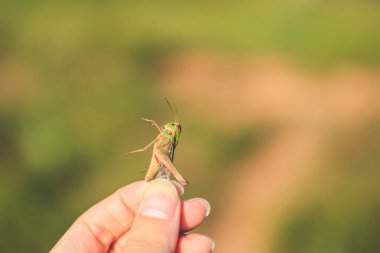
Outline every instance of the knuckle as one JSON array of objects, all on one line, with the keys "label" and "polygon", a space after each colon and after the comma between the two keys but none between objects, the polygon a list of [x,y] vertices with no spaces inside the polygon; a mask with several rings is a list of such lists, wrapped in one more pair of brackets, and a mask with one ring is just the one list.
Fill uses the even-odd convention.
[{"label": "knuckle", "polygon": [[133,252],[144,249],[146,250],[149,249],[167,249],[168,251],[169,246],[168,239],[161,235],[157,235],[147,234],[141,235],[137,234],[135,235],[131,235],[128,241],[128,248]]},{"label": "knuckle", "polygon": [[99,224],[93,220],[85,217],[84,217],[83,216],[81,220],[82,226],[84,226],[99,243],[106,247],[112,243],[115,239],[115,237],[111,231],[110,231],[105,227]]}]

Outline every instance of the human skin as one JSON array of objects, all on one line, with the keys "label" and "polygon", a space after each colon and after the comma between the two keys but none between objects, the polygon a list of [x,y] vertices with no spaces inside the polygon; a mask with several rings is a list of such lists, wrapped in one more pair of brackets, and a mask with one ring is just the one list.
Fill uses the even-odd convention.
[{"label": "human skin", "polygon": [[123,187],[105,199],[96,204],[78,218],[52,249],[51,253],[69,252],[84,253],[90,252],[109,253],[116,253],[120,252],[131,253],[186,253],[190,252],[209,253],[214,249],[214,243],[209,237],[199,234],[184,234],[201,224],[210,211],[210,205],[206,200],[199,198],[190,199],[181,202],[180,197],[184,190],[180,184],[163,179],[159,179],[147,183],[143,181],[135,182]]}]

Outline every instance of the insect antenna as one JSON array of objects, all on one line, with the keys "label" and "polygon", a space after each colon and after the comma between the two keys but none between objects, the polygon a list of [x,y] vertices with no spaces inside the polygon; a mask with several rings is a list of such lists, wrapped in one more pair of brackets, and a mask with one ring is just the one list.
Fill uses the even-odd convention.
[{"label": "insect antenna", "polygon": [[179,119],[178,118],[178,113],[177,108],[174,107],[174,111],[173,108],[167,98],[165,96],[165,100],[170,109],[173,114],[175,114],[175,119],[177,123]]},{"label": "insect antenna", "polygon": [[175,106],[175,116],[176,114],[175,118],[176,122],[179,122],[179,114],[177,109]]},{"label": "insect antenna", "polygon": [[172,113],[174,113],[173,109],[170,103],[166,97],[165,96],[165,100],[170,109]]}]

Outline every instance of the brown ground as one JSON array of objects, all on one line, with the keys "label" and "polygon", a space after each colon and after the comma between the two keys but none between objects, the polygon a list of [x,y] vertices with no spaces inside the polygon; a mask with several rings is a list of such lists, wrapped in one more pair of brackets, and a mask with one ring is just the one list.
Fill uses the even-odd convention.
[{"label": "brown ground", "polygon": [[271,252],[271,242],[276,222],[295,202],[311,184],[320,167],[318,165],[324,155],[325,141],[328,136],[328,130],[338,129],[344,131],[359,127],[368,120],[380,114],[380,72],[379,68],[369,69],[351,65],[338,66],[330,72],[316,73],[303,70],[293,64],[289,60],[271,56],[249,57],[241,59],[199,52],[192,52],[170,57],[163,66],[162,84],[167,95],[180,98],[185,103],[200,107],[194,109],[210,118],[215,123],[233,127],[267,123],[279,125],[278,132],[259,152],[255,151],[233,169],[234,173],[230,175],[231,184],[224,186],[227,207],[218,214],[210,231],[217,244],[217,252],[257,252],[264,253]]}]

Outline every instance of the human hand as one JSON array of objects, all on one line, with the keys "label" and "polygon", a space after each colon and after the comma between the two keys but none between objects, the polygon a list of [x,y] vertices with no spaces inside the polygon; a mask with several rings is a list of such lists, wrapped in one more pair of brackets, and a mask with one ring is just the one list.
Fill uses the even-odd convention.
[{"label": "human hand", "polygon": [[52,249],[51,253],[69,252],[82,253],[86,252],[113,253],[121,252],[130,253],[185,253],[189,252],[208,253],[214,249],[214,243],[209,237],[199,234],[182,234],[201,224],[210,211],[210,206],[206,200],[198,198],[182,201],[178,198],[184,191],[180,184],[163,179],[159,179],[147,183],[143,181],[135,182],[120,189],[113,194],[92,207],[78,218]]}]

